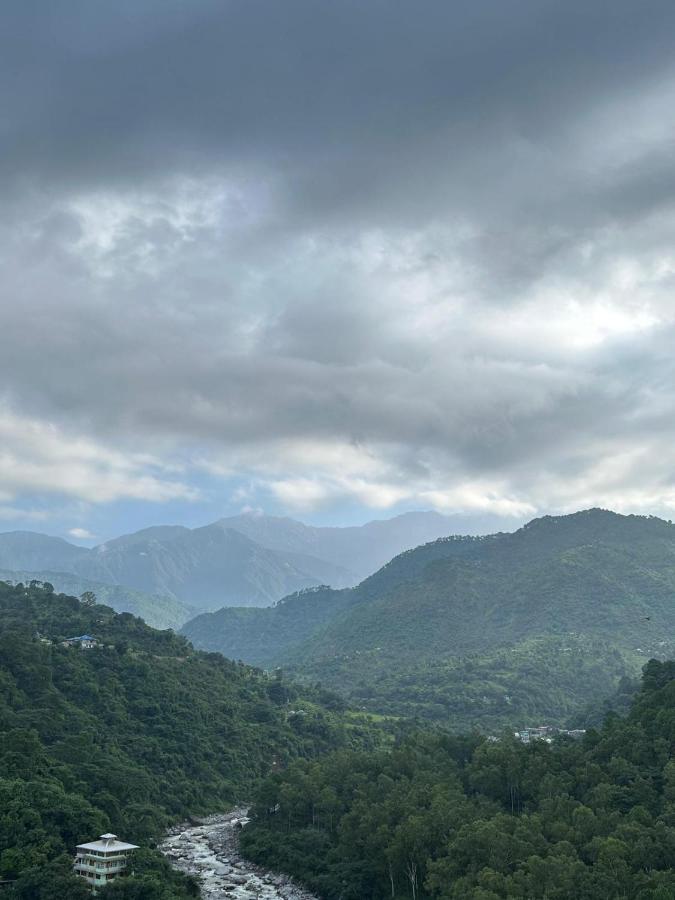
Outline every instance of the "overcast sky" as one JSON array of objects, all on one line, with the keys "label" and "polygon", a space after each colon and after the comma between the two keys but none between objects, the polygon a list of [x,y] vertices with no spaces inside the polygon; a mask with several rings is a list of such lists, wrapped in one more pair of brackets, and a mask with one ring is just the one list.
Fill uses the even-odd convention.
[{"label": "overcast sky", "polygon": [[358,522],[419,508],[503,517],[504,528],[546,511],[564,512],[593,505],[671,516],[675,503],[675,10],[672,2],[373,0],[64,0],[5,0],[0,36],[0,530],[23,528],[100,538],[155,522],[198,524],[248,507],[319,522]]}]

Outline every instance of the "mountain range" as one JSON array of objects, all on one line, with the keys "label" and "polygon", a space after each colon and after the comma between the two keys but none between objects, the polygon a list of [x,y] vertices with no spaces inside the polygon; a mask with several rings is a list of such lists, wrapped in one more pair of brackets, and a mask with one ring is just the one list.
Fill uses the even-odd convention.
[{"label": "mountain range", "polygon": [[[608,692],[623,674],[634,674],[649,656],[664,656],[673,649],[675,621],[675,525],[653,517],[623,516],[596,508],[571,515],[536,519],[514,533],[440,539],[403,553],[354,588],[338,590],[323,588],[302,591],[267,609],[225,609],[195,618],[182,631],[197,646],[267,667],[283,666],[344,692],[353,700],[383,712],[457,719],[464,726],[486,719],[505,720],[515,714],[509,682],[520,686],[524,706],[530,713],[563,715],[582,703],[594,701],[596,685]],[[528,707],[534,685],[543,678],[549,692],[536,707]],[[548,702],[564,681],[574,704]]]},{"label": "mountain range", "polygon": [[112,539],[91,549],[72,544],[60,538],[27,531],[0,534],[0,577],[13,582],[33,580],[50,581],[56,589],[78,594],[90,589],[118,611],[131,611],[157,627],[178,627],[200,611],[229,606],[248,607],[268,606],[287,595],[304,588],[328,584],[337,589],[356,584],[402,550],[443,535],[470,522],[459,517],[446,517],[434,512],[411,512],[391,519],[350,527],[311,527],[293,519],[250,514],[227,517],[205,526],[192,529],[177,525],[156,526]]}]

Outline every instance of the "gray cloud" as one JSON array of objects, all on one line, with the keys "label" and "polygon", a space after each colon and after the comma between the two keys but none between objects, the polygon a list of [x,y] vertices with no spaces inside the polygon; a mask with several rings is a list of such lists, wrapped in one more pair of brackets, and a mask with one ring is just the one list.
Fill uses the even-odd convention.
[{"label": "gray cloud", "polygon": [[[675,202],[671,115],[675,81],[670,45],[675,13],[671,4],[447,3],[173,2],[75,3],[51,9],[40,3],[9,3],[0,43],[1,237],[0,367],[6,412],[16,442],[38,422],[59,428],[53,452],[60,460],[79,439],[89,442],[65,480],[73,497],[90,499],[101,466],[109,480],[108,496],[189,497],[191,470],[234,475],[289,504],[329,503],[346,494],[371,507],[410,502],[517,513],[596,502],[662,511],[675,504],[675,481],[666,457],[675,432],[672,348]],[[54,460],[41,457],[13,483],[19,444],[11,461],[0,462],[0,487],[7,497],[45,484]],[[178,478],[157,472],[176,461],[187,467]],[[79,464],[86,489],[74,490]]]}]

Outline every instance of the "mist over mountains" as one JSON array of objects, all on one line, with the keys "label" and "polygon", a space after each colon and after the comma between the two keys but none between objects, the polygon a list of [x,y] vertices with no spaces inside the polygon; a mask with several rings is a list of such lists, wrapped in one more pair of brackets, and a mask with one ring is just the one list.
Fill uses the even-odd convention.
[{"label": "mist over mountains", "polygon": [[230,606],[263,607],[304,588],[326,585],[339,589],[357,584],[401,551],[436,538],[462,526],[475,529],[482,522],[460,517],[446,517],[434,512],[411,512],[394,518],[351,527],[313,527],[289,518],[280,518],[251,513],[225,518],[206,526],[192,529],[177,525],[154,526],[113,539],[91,549],[77,546],[59,538],[28,531],[0,533],[0,567],[4,580],[23,581],[34,579],[50,581],[56,589],[78,594],[90,589],[119,611],[132,611],[158,627],[178,627],[198,612]]}]

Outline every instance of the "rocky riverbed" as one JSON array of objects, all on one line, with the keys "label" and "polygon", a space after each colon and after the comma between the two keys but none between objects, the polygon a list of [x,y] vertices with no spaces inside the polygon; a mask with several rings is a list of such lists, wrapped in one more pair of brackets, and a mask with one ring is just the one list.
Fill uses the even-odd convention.
[{"label": "rocky riverbed", "polygon": [[247,822],[247,808],[238,808],[227,814],[208,817],[195,824],[176,827],[169,832],[160,849],[174,867],[199,879],[202,886],[202,897],[211,900],[318,900],[315,896],[295,884],[287,876],[271,873],[243,859],[240,855],[238,837],[240,828]]}]

